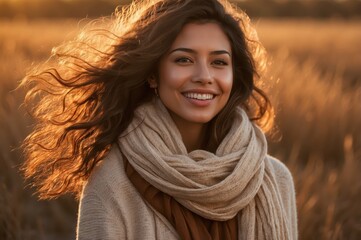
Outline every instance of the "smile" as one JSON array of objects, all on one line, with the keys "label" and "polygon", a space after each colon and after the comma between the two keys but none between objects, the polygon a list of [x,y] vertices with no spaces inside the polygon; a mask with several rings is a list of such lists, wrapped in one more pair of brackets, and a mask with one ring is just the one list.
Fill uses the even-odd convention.
[{"label": "smile", "polygon": [[183,93],[183,95],[187,98],[201,100],[210,100],[214,98],[215,96],[215,95],[207,93]]}]

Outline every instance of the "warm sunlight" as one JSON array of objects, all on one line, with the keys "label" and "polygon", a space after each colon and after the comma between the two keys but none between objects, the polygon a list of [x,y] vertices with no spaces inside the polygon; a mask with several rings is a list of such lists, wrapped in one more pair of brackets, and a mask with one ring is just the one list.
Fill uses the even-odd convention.
[{"label": "warm sunlight", "polygon": [[[277,158],[291,171],[295,183],[298,217],[298,232],[301,239],[361,239],[360,217],[361,183],[360,179],[361,165],[361,43],[361,1],[292,1],[239,0],[237,6],[251,16],[252,22],[268,55],[268,70],[256,84],[264,90],[273,104],[275,116],[275,127],[267,133],[268,153]],[[55,47],[74,38],[90,20],[111,15],[117,6],[131,2],[131,0],[0,0],[0,219],[0,238],[9,239],[75,239],[79,200],[69,196],[50,201],[38,201],[35,189],[31,188],[19,169],[25,159],[21,145],[30,132],[35,122],[23,106],[26,89],[17,87],[29,70],[41,63],[52,64],[55,58],[48,59]],[[177,55],[170,55],[168,65],[161,69],[167,73],[166,84],[189,80],[186,74],[181,78],[187,66],[192,75],[196,70],[193,57],[198,55],[184,47]],[[174,96],[171,115],[179,114],[176,100],[183,96],[200,105],[207,105],[204,101],[214,99],[220,92],[200,93],[178,91],[173,94],[167,87],[169,96]],[[105,59],[104,66],[113,66],[117,56],[128,52],[122,48],[114,55],[107,55],[88,46],[82,45],[82,51],[76,52],[81,56],[91,53],[94,59]],[[217,55],[216,60],[209,63],[217,65],[213,73],[220,73],[216,82],[221,83],[226,77],[230,82],[235,80],[226,71],[227,58]],[[108,28],[92,41],[106,49],[112,49],[125,40],[116,33],[106,40],[114,44],[105,46],[104,35],[111,33]],[[154,75],[139,78],[146,87],[157,80]],[[117,72],[132,61],[113,69],[109,76],[123,76]],[[114,130],[106,124],[116,121],[117,117],[110,116],[102,128]],[[84,118],[92,112],[90,107],[77,115]],[[99,114],[107,109],[98,101],[93,107],[98,106]],[[140,42],[132,40],[129,44],[139,50]],[[190,119],[195,119],[200,111],[195,109]],[[109,101],[115,112],[121,112],[113,102]],[[68,145],[64,144],[62,154],[68,154]],[[79,97],[84,96],[93,101],[97,96],[73,95]],[[143,65],[143,52],[136,55]],[[194,34],[198,43],[206,39]],[[227,43],[229,38],[218,28],[221,33]],[[52,159],[52,151],[43,158]],[[68,87],[69,97],[75,89]],[[49,140],[56,134],[47,133]],[[90,143],[83,141],[78,144],[84,146]],[[112,100],[124,99],[117,95]],[[88,26],[104,26],[96,23]],[[66,92],[64,88],[56,94]],[[193,154],[204,154],[203,150]],[[148,155],[154,156],[155,149]],[[189,45],[192,38],[186,38]],[[61,108],[63,103],[58,103],[57,107]],[[193,82],[201,81],[192,77]],[[80,130],[76,136],[84,134]],[[94,211],[102,209],[94,206]],[[141,99],[146,98],[142,91]],[[59,83],[54,83],[55,90]],[[161,98],[166,94],[161,91]],[[39,92],[38,98],[44,93]],[[157,133],[158,138],[164,137]],[[133,72],[139,72],[135,67]]]}]

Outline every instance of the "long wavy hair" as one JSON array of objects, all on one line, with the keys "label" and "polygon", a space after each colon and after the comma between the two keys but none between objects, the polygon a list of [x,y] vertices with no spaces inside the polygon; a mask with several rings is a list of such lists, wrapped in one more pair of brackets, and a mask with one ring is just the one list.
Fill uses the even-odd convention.
[{"label": "long wavy hair", "polygon": [[230,98],[226,106],[210,123],[210,141],[206,144],[209,150],[215,149],[230,129],[235,112],[236,107],[241,106],[247,111],[249,118],[265,129],[271,126],[273,118],[272,107],[265,93],[258,87],[262,80],[262,72],[266,65],[265,52],[257,37],[255,30],[251,27],[249,18],[240,10],[226,1],[210,0],[143,0],[134,2],[128,6],[118,8],[112,16],[90,24],[72,41],[65,43],[54,49],[51,58],[45,63],[33,69],[23,80],[21,85],[29,89],[25,98],[27,108],[36,121],[33,132],[24,140],[25,162],[22,168],[25,176],[37,189],[41,199],[53,198],[69,192],[79,195],[83,185],[96,165],[103,159],[113,144],[132,120],[135,109],[146,102],[151,101],[154,95],[147,83],[148,76],[156,76],[159,60],[169,49],[184,25],[193,22],[217,22],[228,37],[232,47],[233,58],[234,80]]}]

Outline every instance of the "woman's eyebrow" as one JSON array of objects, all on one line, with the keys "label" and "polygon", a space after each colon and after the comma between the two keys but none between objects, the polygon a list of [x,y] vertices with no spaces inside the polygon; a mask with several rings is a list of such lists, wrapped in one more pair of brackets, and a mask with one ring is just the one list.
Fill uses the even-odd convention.
[{"label": "woman's eyebrow", "polygon": [[[172,50],[168,53],[170,54],[177,51],[181,51],[189,53],[198,53],[194,50],[189,48],[177,48]],[[226,54],[230,56],[232,55],[227,51],[225,50],[214,50],[216,51],[211,51],[210,54],[213,55],[219,55]]]}]

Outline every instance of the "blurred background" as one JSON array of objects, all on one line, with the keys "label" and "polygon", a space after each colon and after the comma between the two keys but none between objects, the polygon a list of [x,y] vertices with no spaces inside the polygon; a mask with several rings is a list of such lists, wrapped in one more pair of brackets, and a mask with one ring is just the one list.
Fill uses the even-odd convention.
[{"label": "blurred background", "polygon": [[[296,184],[300,239],[361,239],[361,183],[360,179],[361,165],[361,1],[357,0],[304,0],[275,1],[263,0],[233,1],[250,15],[262,41],[268,51],[271,63],[267,76],[267,88],[276,110],[276,129],[269,138],[269,152],[283,161],[291,169]],[[32,121],[21,106],[24,95],[24,89],[15,90],[19,82],[30,67],[49,58],[52,47],[73,38],[87,20],[111,14],[118,5],[129,3],[131,1],[99,0],[0,0],[0,239],[74,239],[77,213],[77,202],[69,195],[53,201],[38,201],[33,189],[26,186],[18,170],[19,165],[22,161],[19,145],[31,128]]]}]

